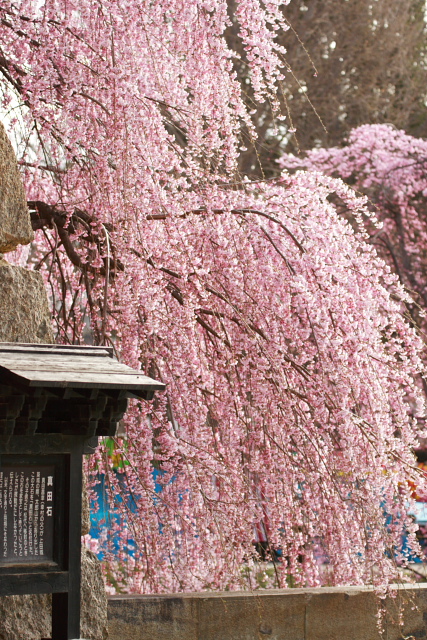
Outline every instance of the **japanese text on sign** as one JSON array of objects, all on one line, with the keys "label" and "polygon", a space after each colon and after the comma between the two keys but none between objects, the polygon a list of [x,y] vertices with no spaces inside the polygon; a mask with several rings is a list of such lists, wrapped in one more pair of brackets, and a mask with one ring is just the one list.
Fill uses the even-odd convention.
[{"label": "japanese text on sign", "polygon": [[54,466],[4,466],[0,471],[0,564],[44,562],[53,560],[54,473]]}]

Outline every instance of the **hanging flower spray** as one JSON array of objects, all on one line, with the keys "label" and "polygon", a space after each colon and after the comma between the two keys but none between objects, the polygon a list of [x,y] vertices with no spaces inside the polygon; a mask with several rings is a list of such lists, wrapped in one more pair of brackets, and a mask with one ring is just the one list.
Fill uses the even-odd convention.
[{"label": "hanging flower spray", "polygon": [[[17,6],[2,2],[1,70],[4,78],[3,105],[13,129],[19,130],[18,151],[38,242],[29,262],[43,273],[50,292],[59,341],[113,344],[123,361],[167,383],[167,391],[150,403],[133,403],[126,417],[126,440],[117,440],[114,456],[122,456],[118,472],[102,444],[88,473],[93,485],[103,472],[112,512],[109,535],[100,540],[110,587],[133,592],[257,588],[255,531],[262,525],[266,558],[281,557],[268,584],[319,585],[322,578],[317,559],[319,539],[329,560],[328,580],[335,584],[387,583],[397,577],[402,558],[400,537],[405,532],[415,549],[414,525],[407,514],[411,480],[419,482],[412,452],[419,436],[419,419],[425,409],[416,379],[423,371],[420,339],[403,317],[409,295],[366,239],[365,220],[372,222],[369,206],[341,181],[312,172],[285,173],[278,181],[250,183],[236,171],[243,130],[256,137],[235,71],[236,53],[227,45],[227,28],[235,27],[244,45],[247,82],[252,83],[257,101],[268,100],[274,112],[278,88],[283,81],[282,49],[275,43],[275,33],[286,26],[279,1],[236,0],[234,14],[223,0],[142,2],[46,0],[44,4],[27,0]],[[356,232],[338,213],[334,200],[338,197],[358,223]]]}]

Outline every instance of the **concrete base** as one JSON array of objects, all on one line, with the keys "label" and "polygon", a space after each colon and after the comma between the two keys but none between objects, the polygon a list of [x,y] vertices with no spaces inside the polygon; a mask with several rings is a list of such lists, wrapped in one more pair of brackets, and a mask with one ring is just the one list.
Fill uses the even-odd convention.
[{"label": "concrete base", "polygon": [[[396,586],[396,597],[381,601],[369,587],[273,590],[267,590],[254,593],[240,592],[160,595],[156,596],[117,596],[109,598],[109,640],[385,640],[419,640],[427,638],[427,585]],[[383,635],[379,631],[377,624],[377,612],[382,606],[385,611]]]}]

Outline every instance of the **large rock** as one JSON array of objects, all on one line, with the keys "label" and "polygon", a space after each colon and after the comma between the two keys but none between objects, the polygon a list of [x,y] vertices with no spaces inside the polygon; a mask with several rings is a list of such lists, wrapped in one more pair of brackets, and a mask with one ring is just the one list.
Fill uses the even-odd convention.
[{"label": "large rock", "polygon": [[[10,265],[0,257],[0,342],[53,343],[53,335],[47,297],[42,278],[39,273]],[[10,596],[0,599],[0,640],[38,640],[51,636],[51,605],[49,596]],[[94,554],[83,548],[82,553],[82,588],[81,635],[88,640],[105,640],[107,636],[107,601],[99,562]],[[89,533],[90,521],[87,493],[84,486],[83,496],[82,535]]]},{"label": "large rock", "polygon": [[0,122],[0,253],[5,253],[13,250],[20,244],[27,244],[33,240],[33,234],[25,194],[14,151],[2,124]]},{"label": "large rock", "polygon": [[0,640],[38,640],[49,637],[51,626],[50,596],[45,595],[39,596],[8,596],[0,598]]},{"label": "large rock", "polygon": [[[38,640],[51,637],[51,596],[9,596],[0,598],[0,640]],[[87,640],[104,640],[108,639],[107,624],[107,600],[99,561],[93,553],[85,548],[82,548],[82,581],[81,604],[81,637]]]},{"label": "large rock", "polygon": [[0,342],[53,343],[53,336],[47,298],[42,278],[39,273],[10,265],[4,260],[0,259]]},{"label": "large rock", "polygon": [[[81,595],[81,637],[90,640],[106,640],[108,637],[107,620],[107,599],[101,569],[100,563],[95,554],[83,547],[82,552],[82,572]],[[121,640],[128,640],[124,638]]]}]

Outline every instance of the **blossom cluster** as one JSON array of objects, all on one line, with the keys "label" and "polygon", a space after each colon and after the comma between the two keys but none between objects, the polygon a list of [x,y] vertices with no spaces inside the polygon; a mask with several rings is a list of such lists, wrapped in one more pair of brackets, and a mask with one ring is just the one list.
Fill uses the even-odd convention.
[{"label": "blossom cluster", "polygon": [[21,0],[19,7],[0,1],[5,78],[4,106],[10,119],[18,112],[23,132],[18,149],[29,200],[46,202],[68,215],[74,262],[70,261],[56,225],[41,230],[29,262],[43,273],[49,288],[59,341],[95,340],[112,344],[125,362],[166,383],[167,390],[150,403],[134,403],[126,419],[127,439],[116,443],[115,455],[123,460],[117,471],[102,446],[87,464],[93,486],[104,472],[112,509],[111,532],[96,543],[103,551],[110,587],[134,592],[252,588],[259,586],[257,531],[262,530],[267,557],[281,555],[271,582],[285,588],[288,584],[319,585],[323,579],[317,558],[320,539],[330,566],[328,580],[336,584],[386,583],[397,577],[396,558],[404,562],[399,541],[404,531],[415,549],[414,526],[406,514],[411,482],[418,482],[412,451],[419,435],[415,418],[423,413],[423,401],[414,378],[422,371],[421,342],[402,314],[409,296],[367,240],[363,228],[356,232],[338,213],[332,199],[337,197],[356,220],[371,215],[366,203],[341,181],[315,172],[284,173],[278,182],[251,184],[236,172],[242,124],[251,125],[232,66],[234,53],[227,44],[227,28],[236,20],[247,52],[248,76],[259,100],[272,98],[283,72],[273,32],[282,26],[281,1],[236,0],[235,16],[229,17],[225,0],[194,1],[93,0]]},{"label": "blossom cluster", "polygon": [[[414,298],[414,302],[424,311],[427,307],[427,286],[426,282],[427,260],[427,141],[410,135],[390,125],[365,125],[352,130],[344,146],[325,149],[313,149],[302,157],[284,155],[279,162],[286,170],[305,169],[319,171],[326,175],[342,178],[360,195],[366,195],[368,206],[381,225],[368,225],[370,242],[400,279]],[[425,330],[423,316],[412,309],[413,317]],[[341,214],[350,217],[341,207]]]}]

